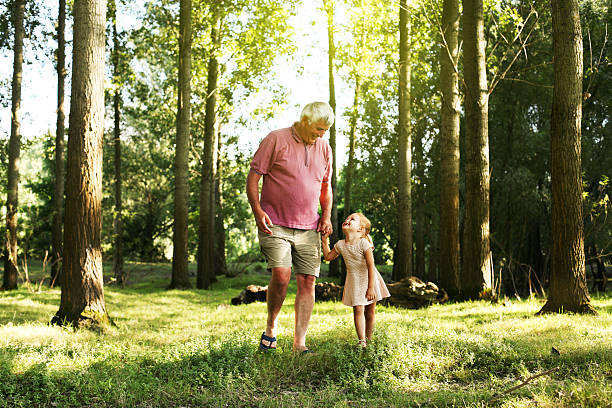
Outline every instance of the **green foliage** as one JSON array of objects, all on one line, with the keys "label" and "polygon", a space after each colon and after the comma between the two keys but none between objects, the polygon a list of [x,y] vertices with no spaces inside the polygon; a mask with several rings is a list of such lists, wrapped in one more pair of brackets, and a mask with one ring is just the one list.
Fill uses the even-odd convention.
[{"label": "green foliage", "polygon": [[[127,258],[149,262],[167,260],[165,251],[171,238],[172,212],[172,146],[167,138],[154,141],[145,137],[135,136],[122,146],[122,163],[124,191],[122,195],[124,222],[124,232],[123,239]],[[108,211],[103,214],[104,218],[103,229],[103,248],[111,253],[114,211]],[[113,183],[112,162],[105,161],[105,185],[111,190]],[[108,192],[104,195],[103,203],[106,208],[113,208],[114,200],[112,193]],[[112,138],[107,137],[105,147],[108,156],[112,156]]]},{"label": "green foliage", "polygon": [[[240,152],[236,152],[231,159],[225,152],[223,159],[224,164],[222,173],[223,199],[222,210],[226,234],[226,252],[229,262],[235,262],[243,257],[254,259],[258,257],[259,249],[257,238],[257,230],[245,192],[246,179],[249,169],[250,157]],[[233,143],[228,140],[229,145]]]},{"label": "green foliage", "polygon": [[11,16],[10,12],[12,4],[12,0],[2,0],[0,3],[0,49],[9,48],[10,44],[12,26],[11,21]]},{"label": "green foliage", "polygon": [[[267,312],[264,302],[229,307],[229,300],[250,283],[265,284],[270,275],[249,275],[231,279],[222,278],[209,290],[165,291],[170,265],[125,263],[134,283],[123,289],[112,286],[105,289],[106,304],[117,327],[98,332],[46,325],[59,304],[60,290],[44,288],[37,294],[24,289],[0,294],[0,392],[3,396],[0,406],[129,406],[239,406],[318,406],[322,407],[357,406],[490,407],[566,406],[601,407],[611,400],[608,375],[612,369],[611,342],[612,299],[608,294],[594,297],[600,316],[534,316],[541,306],[537,299],[496,305],[484,301],[438,305],[414,311],[378,306],[374,339],[364,351],[357,347],[351,310],[338,302],[316,303],[307,341],[315,355],[303,355],[291,353],[295,281],[291,282],[285,308],[280,314],[279,349],[275,354],[260,354],[256,347]],[[559,367],[557,371],[536,380],[492,403],[491,399],[530,376]],[[560,354],[550,353],[553,346]]]}]

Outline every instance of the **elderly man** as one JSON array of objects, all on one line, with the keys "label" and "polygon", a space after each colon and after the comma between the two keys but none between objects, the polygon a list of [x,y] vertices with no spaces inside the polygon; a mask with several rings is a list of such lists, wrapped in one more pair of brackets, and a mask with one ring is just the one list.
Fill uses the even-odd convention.
[{"label": "elderly man", "polygon": [[[332,173],[332,153],[329,142],[321,138],[334,122],[334,112],[326,102],[314,102],[304,106],[299,122],[295,122],[291,127],[272,131],[262,141],[251,162],[251,168],[247,178],[247,195],[257,224],[260,246],[272,274],[267,293],[267,326],[261,337],[259,348],[264,352],[276,350],[276,336],[279,313],[285,297],[293,266],[296,274],[297,290],[295,304],[295,322],[293,351],[305,353],[310,352],[305,343],[306,334],[314,303],[314,291],[315,281],[319,274],[321,258],[320,233],[328,234],[332,233],[331,210],[333,200],[330,177]],[[259,192],[259,180],[263,177],[261,198]],[[321,207],[321,216],[317,212],[319,203]]]}]

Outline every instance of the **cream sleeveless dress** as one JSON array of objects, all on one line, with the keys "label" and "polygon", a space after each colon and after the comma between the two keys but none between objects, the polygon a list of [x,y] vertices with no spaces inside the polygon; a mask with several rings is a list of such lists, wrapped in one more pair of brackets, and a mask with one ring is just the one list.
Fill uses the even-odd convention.
[{"label": "cream sleeveless dress", "polygon": [[[343,258],[347,268],[347,276],[343,291],[342,303],[348,306],[367,305],[373,303],[374,301],[368,301],[365,296],[368,286],[368,271],[364,251],[374,247],[366,238],[361,238],[358,242],[352,245],[347,244],[345,240],[341,240],[336,243],[334,247]],[[375,269],[375,283],[374,288],[376,296],[375,301],[391,296],[380,273]]]}]

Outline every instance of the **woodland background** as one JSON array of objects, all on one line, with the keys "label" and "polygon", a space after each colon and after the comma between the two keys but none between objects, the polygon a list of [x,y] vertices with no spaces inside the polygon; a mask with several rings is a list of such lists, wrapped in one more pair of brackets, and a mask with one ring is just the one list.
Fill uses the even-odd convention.
[{"label": "woodland background", "polygon": [[[298,83],[315,66],[323,78],[328,70],[337,85],[337,161],[336,205],[341,220],[349,193],[351,210],[362,210],[372,221],[376,263],[391,265],[398,242],[398,158],[399,136],[397,100],[398,69],[398,3],[380,4],[366,0],[316,3],[293,1],[210,2],[194,0],[192,9],[191,80],[191,137],[188,147],[188,260],[195,261],[199,252],[202,177],[215,162],[214,234],[215,274],[238,274],[245,265],[260,260],[255,227],[244,190],[249,160],[260,139],[274,127],[288,126],[299,115],[299,106],[308,103],[278,81],[283,75]],[[117,260],[117,214],[121,214],[121,249],[123,260],[146,262],[171,261],[175,180],[174,168],[177,121],[179,29],[179,3],[165,0],[142,2],[109,2],[107,17],[105,88],[106,114],[104,138],[101,247],[105,261]],[[547,288],[551,257],[551,206],[550,139],[553,78],[551,15],[548,1],[484,1],[484,29],[489,92],[488,132],[490,155],[490,238],[495,284],[500,293],[525,296]],[[410,98],[412,274],[437,283],[439,275],[439,222],[440,192],[446,184],[439,167],[441,0],[410,3]],[[580,1],[580,17],[583,39],[582,163],[584,242],[588,275],[609,263],[612,250],[612,221],[608,215],[612,150],[610,113],[612,68],[609,33],[612,11],[608,2],[600,0]],[[52,249],[56,139],[53,130],[23,136],[18,217],[19,262],[47,257],[57,268]],[[56,10],[41,2],[25,2],[25,64],[42,58],[57,64]],[[327,46],[299,33],[304,23],[332,33],[331,69],[325,60],[308,60],[303,54]],[[215,91],[214,147],[207,143],[206,105],[213,57],[218,66]],[[464,107],[460,108],[459,230],[463,228],[465,185]],[[10,61],[12,43],[11,0],[1,3],[3,61]],[[0,128],[0,180],[7,180],[9,128]],[[10,77],[3,69],[1,100],[4,121],[10,114]],[[34,123],[41,110],[55,112],[55,100],[23,107]],[[463,60],[458,60],[460,98],[464,99]],[[281,68],[298,55],[301,59],[292,73]],[[67,30],[70,51],[71,5],[68,1]],[[348,178],[347,155],[354,154],[352,173]],[[53,87],[57,78],[43,78],[45,86]],[[0,195],[6,197],[7,185],[1,183]],[[116,140],[120,141],[120,156],[116,155]],[[328,95],[328,89],[321,89],[321,100]],[[7,229],[3,221],[0,229],[4,237]],[[67,57],[66,72],[72,68]],[[354,153],[348,143],[354,139]]]}]

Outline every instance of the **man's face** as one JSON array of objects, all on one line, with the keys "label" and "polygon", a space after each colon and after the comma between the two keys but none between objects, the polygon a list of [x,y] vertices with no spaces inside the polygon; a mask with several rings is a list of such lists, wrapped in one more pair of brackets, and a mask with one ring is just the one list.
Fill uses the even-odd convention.
[{"label": "man's face", "polygon": [[308,121],[304,119],[302,123],[304,131],[304,141],[309,144],[313,144],[318,138],[322,137],[329,128],[329,127],[323,120],[316,122],[312,123],[308,123]]}]

